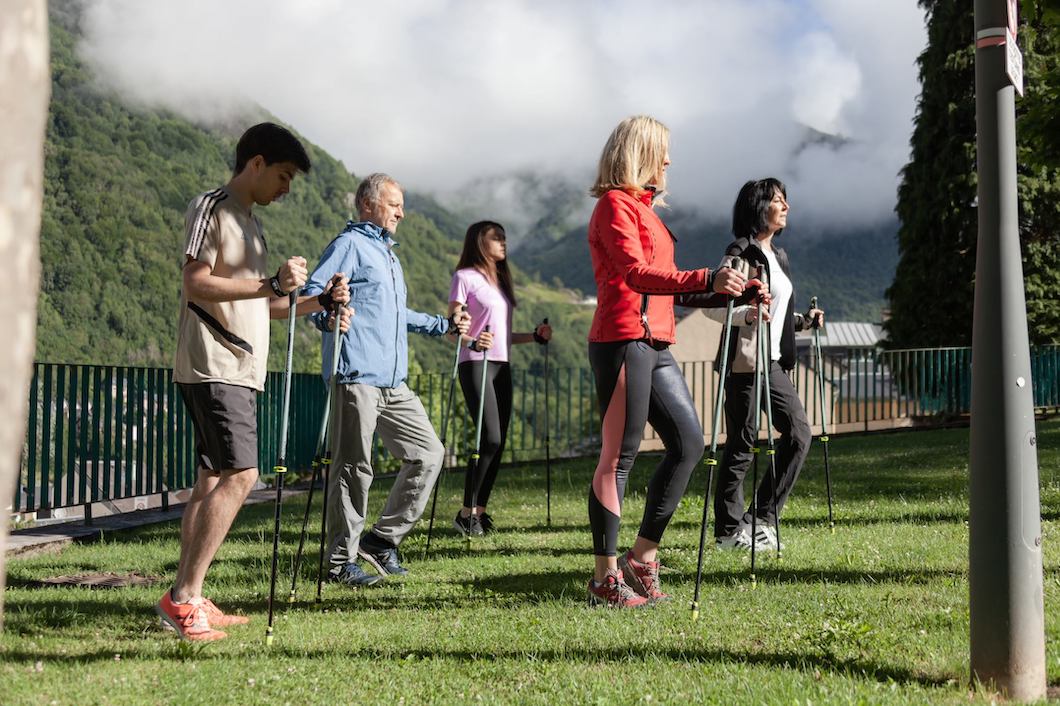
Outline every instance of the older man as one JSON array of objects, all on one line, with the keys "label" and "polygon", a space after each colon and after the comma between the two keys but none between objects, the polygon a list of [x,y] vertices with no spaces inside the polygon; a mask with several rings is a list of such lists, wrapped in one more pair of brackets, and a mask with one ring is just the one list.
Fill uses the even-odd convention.
[{"label": "older man", "polygon": [[[338,371],[338,393],[329,490],[327,534],[330,560],[329,580],[352,586],[370,586],[390,575],[405,575],[396,549],[421,516],[443,461],[443,448],[418,397],[407,387],[408,344],[406,330],[438,337],[452,331],[467,333],[470,317],[462,311],[449,318],[421,313],[407,308],[407,290],[393,237],[403,216],[404,197],[401,186],[389,175],[376,173],[365,178],[358,188],[355,204],[361,221],[352,222],[328,245],[303,291],[307,294],[320,293],[335,274],[344,273],[349,280],[350,302],[355,312],[348,335],[342,341]],[[372,477],[372,442],[375,432],[402,465],[378,521],[362,537]],[[323,368],[326,379],[331,373],[331,333],[324,331]],[[367,574],[356,561],[360,557],[377,572]]]}]

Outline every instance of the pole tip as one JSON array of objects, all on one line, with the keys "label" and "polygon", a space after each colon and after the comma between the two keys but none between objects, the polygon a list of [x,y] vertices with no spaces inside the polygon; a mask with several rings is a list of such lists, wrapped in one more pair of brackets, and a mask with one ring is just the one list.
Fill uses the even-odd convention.
[{"label": "pole tip", "polygon": [[757,582],[756,577],[754,573],[752,573],[750,577],[751,581],[751,588],[754,589],[757,587]]},{"label": "pole tip", "polygon": [[266,646],[270,648],[273,644],[274,637],[272,633],[272,628],[268,628],[266,634]]}]

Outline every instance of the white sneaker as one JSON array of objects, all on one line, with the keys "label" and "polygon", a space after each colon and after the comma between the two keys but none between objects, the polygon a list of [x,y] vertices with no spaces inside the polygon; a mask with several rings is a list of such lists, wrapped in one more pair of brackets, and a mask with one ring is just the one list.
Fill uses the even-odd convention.
[{"label": "white sneaker", "polygon": [[755,537],[760,547],[763,546],[769,549],[784,551],[785,545],[781,543],[778,550],[778,541],[775,529],[772,525],[757,525]]},{"label": "white sneaker", "polygon": [[[723,551],[750,551],[752,547],[751,537],[748,531],[744,528],[740,528],[731,535],[716,537],[715,544],[716,549]],[[770,547],[763,542],[760,536],[755,544],[755,548],[756,552],[766,551]]]}]

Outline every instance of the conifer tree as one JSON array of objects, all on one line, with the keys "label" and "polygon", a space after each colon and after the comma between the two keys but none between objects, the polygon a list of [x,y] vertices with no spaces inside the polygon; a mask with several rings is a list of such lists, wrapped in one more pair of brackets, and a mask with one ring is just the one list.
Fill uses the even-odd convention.
[{"label": "conifer tree", "polygon": [[[977,226],[976,198],[974,60],[974,18],[972,4],[961,0],[920,0],[927,14],[928,44],[918,60],[922,90],[918,102],[911,144],[911,161],[903,169],[896,210],[899,217],[899,261],[894,282],[887,292],[892,316],[886,325],[893,347],[921,347],[969,345],[971,341]],[[1060,83],[1056,65],[1060,39],[1055,0],[1027,0],[1023,2],[1019,41],[1024,54],[1025,96],[1017,99],[1018,176],[1020,205],[1020,235],[1023,252],[1029,326],[1033,343],[1060,341],[1060,307],[1056,293],[1060,284],[1060,140],[1055,109]]]}]

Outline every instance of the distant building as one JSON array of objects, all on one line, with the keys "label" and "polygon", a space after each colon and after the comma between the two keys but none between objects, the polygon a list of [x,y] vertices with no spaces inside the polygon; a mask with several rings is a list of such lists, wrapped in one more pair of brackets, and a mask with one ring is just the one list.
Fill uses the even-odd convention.
[{"label": "distant building", "polygon": [[[882,326],[878,324],[857,322],[829,321],[821,330],[820,341],[823,352],[830,353],[834,351],[855,349],[860,350],[875,350],[884,339],[884,332]],[[799,350],[808,349],[812,344],[812,330],[807,330],[796,333],[796,344]]]}]

